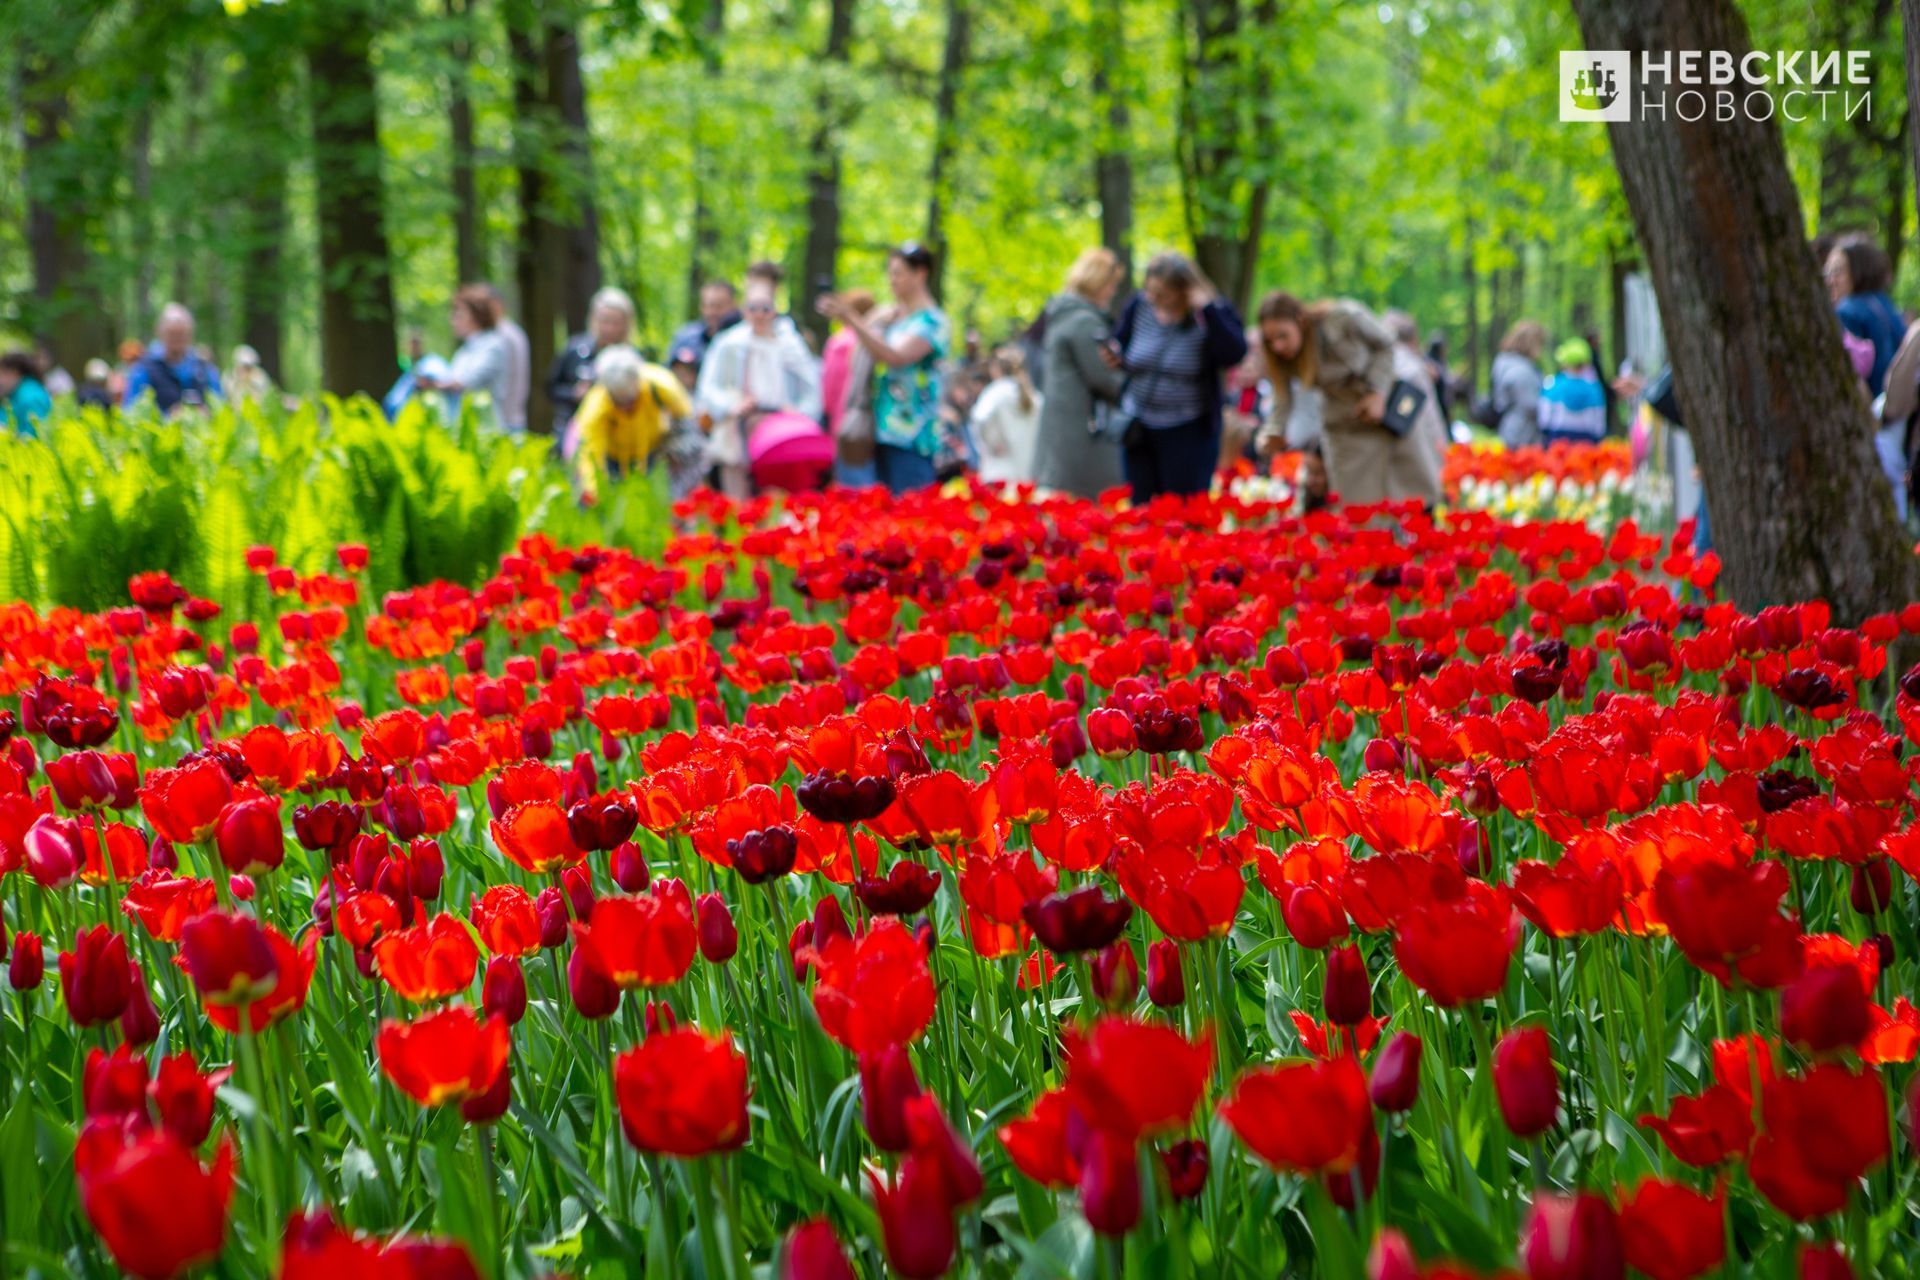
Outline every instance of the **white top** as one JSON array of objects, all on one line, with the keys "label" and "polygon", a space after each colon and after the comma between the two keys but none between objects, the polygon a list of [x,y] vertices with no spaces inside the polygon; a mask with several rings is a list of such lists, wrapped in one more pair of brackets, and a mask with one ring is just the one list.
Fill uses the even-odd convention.
[{"label": "white top", "polygon": [[[454,355],[447,372],[447,379],[459,383],[467,395],[485,395],[488,399],[479,409],[482,422],[496,429],[505,425],[502,405],[509,364],[508,348],[498,328],[491,330],[478,330],[465,339]],[[447,400],[450,415],[458,412],[461,396],[449,394]]]},{"label": "white top", "polygon": [[746,321],[726,329],[713,341],[702,364],[696,391],[697,406],[717,422],[734,417],[742,390],[749,394],[761,411],[790,410],[817,417],[820,406],[818,361],[790,321],[782,321],[767,337],[758,337]]},{"label": "white top", "polygon": [[530,340],[524,330],[511,319],[503,317],[494,330],[502,337],[507,359],[507,367],[499,398],[499,411],[503,425],[511,432],[524,432],[527,425],[531,378]]},{"label": "white top", "polygon": [[1000,484],[1029,482],[1035,478],[1035,459],[1042,399],[1037,391],[1032,395],[1030,407],[1022,409],[1020,385],[1016,379],[1003,377],[995,380],[982,390],[972,409],[970,423],[979,460],[978,477],[984,483]]}]

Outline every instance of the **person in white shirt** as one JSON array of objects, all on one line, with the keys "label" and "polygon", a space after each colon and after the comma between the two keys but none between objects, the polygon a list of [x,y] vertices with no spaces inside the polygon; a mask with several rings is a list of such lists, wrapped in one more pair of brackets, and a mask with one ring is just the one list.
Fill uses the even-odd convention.
[{"label": "person in white shirt", "polygon": [[818,361],[791,321],[781,320],[770,285],[750,281],[744,296],[744,322],[722,332],[709,347],[700,368],[696,394],[697,408],[712,424],[708,450],[709,462],[720,470],[721,490],[732,498],[750,497],[746,441],[754,420],[770,412],[791,411],[817,418],[820,405]]},{"label": "person in white shirt", "polygon": [[493,431],[505,428],[501,407],[509,364],[509,353],[498,329],[499,315],[495,298],[485,286],[468,285],[456,292],[451,307],[451,329],[460,342],[444,377],[419,376],[415,384],[421,391],[436,390],[446,394],[449,415],[458,415],[463,397],[472,396],[480,399],[479,410],[483,423]]},{"label": "person in white shirt", "polygon": [[504,428],[512,434],[522,434],[527,430],[531,379],[531,354],[529,336],[508,314],[504,299],[491,284],[483,286],[493,298],[499,318],[496,328],[507,356],[507,368],[500,392],[498,410]]},{"label": "person in white shirt", "polygon": [[997,349],[988,364],[992,379],[973,404],[969,420],[978,462],[978,478],[986,484],[1019,484],[1033,481],[1042,403],[1030,380],[1023,351],[1011,345]]}]

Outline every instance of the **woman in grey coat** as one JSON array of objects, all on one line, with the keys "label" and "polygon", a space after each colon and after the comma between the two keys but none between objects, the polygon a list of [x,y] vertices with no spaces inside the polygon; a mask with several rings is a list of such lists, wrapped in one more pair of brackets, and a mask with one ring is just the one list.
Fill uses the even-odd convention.
[{"label": "woman in grey coat", "polygon": [[1522,320],[1512,326],[1503,339],[1491,368],[1491,393],[1494,409],[1500,415],[1498,430],[1502,444],[1509,450],[1542,443],[1538,421],[1538,405],[1543,384],[1540,363],[1546,344],[1546,332],[1536,321]]},{"label": "woman in grey coat", "polygon": [[1115,256],[1103,247],[1083,251],[1067,275],[1064,290],[1050,301],[1045,310],[1045,389],[1035,457],[1035,479],[1039,487],[1089,498],[1122,482],[1118,444],[1090,433],[1097,402],[1116,403],[1122,392],[1126,375],[1105,363],[1101,350],[1110,333],[1108,309],[1125,272]]}]

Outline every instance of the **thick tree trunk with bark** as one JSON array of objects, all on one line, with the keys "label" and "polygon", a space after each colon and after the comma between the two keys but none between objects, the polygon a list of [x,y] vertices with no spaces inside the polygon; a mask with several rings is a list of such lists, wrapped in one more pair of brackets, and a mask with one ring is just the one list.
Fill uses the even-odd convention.
[{"label": "thick tree trunk with bark", "polygon": [[[585,329],[589,303],[602,281],[599,257],[599,218],[595,201],[589,125],[577,25],[569,18],[556,17],[549,28],[546,49],[548,97],[559,127],[559,155],[563,168],[565,202],[561,238],[562,265],[560,310],[569,333]],[[535,363],[542,376],[547,366]]]},{"label": "thick tree trunk with bark", "polygon": [[343,13],[336,22],[322,23],[313,31],[308,49],[321,284],[321,346],[324,389],[335,394],[383,394],[394,379],[397,364],[390,247],[386,227],[376,82],[371,57],[371,32],[363,14]]},{"label": "thick tree trunk with bark", "polygon": [[[1680,405],[1698,454],[1726,591],[1743,609],[1823,597],[1845,623],[1909,601],[1915,587],[1914,556],[1895,519],[1891,489],[1876,460],[1869,413],[1839,342],[1839,327],[1806,244],[1804,224],[1777,123],[1714,118],[1690,123],[1676,116],[1608,125],[1625,194],[1649,263],[1671,356]],[[1747,26],[1731,0],[1573,0],[1588,48],[1629,50],[1638,68],[1641,51],[1728,50],[1736,61],[1751,47]]]},{"label": "thick tree trunk with bark", "polygon": [[282,376],[281,320],[285,309],[285,283],[282,262],[286,228],[285,91],[293,78],[284,42],[265,47],[248,47],[244,52],[244,61],[228,83],[223,113],[229,119],[248,122],[230,172],[238,187],[232,204],[238,221],[234,236],[239,262],[237,285],[237,328],[240,340],[255,348],[264,369],[277,378]]},{"label": "thick tree trunk with bark", "polygon": [[[1905,54],[1906,87],[1908,107],[1907,116],[1910,172],[1915,182],[1920,184],[1920,0],[1900,0],[1901,17]],[[1916,195],[1917,207],[1920,207],[1920,195]]]},{"label": "thick tree trunk with bark", "polygon": [[847,123],[841,103],[845,88],[836,81],[845,74],[852,38],[855,0],[831,0],[828,31],[822,66],[823,78],[815,100],[816,122],[809,146],[811,161],[808,183],[808,230],[803,254],[802,279],[792,290],[794,313],[819,346],[825,342],[828,325],[810,304],[822,283],[830,287],[836,278],[841,231],[841,160],[837,137]]},{"label": "thick tree trunk with bark", "polygon": [[929,283],[936,297],[941,296],[948,255],[945,223],[952,206],[954,157],[959,137],[958,113],[961,82],[970,57],[971,17],[967,0],[946,0],[947,27],[935,103],[935,117],[926,246],[933,253],[933,267]]},{"label": "thick tree trunk with bark", "polygon": [[1123,284],[1131,281],[1133,270],[1133,179],[1122,7],[1122,0],[1103,0],[1096,15],[1094,96],[1104,113],[1095,161],[1096,188],[1101,208],[1101,243],[1119,259],[1124,271]]},{"label": "thick tree trunk with bark", "polygon": [[[714,210],[706,192],[715,153],[707,144],[705,124],[696,108],[693,130],[692,173],[693,201],[686,312],[691,315],[697,312],[700,290],[715,275],[719,244],[719,234]],[[708,95],[718,84],[722,73],[721,44],[725,27],[725,0],[707,0],[701,26],[702,97]]]},{"label": "thick tree trunk with bark", "polygon": [[474,115],[471,94],[472,33],[473,29],[472,0],[446,0],[445,12],[453,31],[450,48],[452,66],[448,90],[456,284],[478,280],[484,275],[485,255],[477,193]]},{"label": "thick tree trunk with bark", "polygon": [[1279,30],[1276,0],[1185,0],[1180,23],[1181,116],[1180,149],[1183,200],[1196,263],[1222,293],[1242,311],[1248,310],[1271,187],[1270,175],[1277,138],[1272,115],[1274,59],[1262,45]]},{"label": "thick tree trunk with bark", "polygon": [[[113,336],[90,273],[86,220],[92,203],[79,191],[59,153],[65,142],[71,116],[66,79],[73,69],[71,45],[78,40],[47,31],[22,44],[17,53],[18,96],[23,122],[23,176],[27,199],[26,236],[33,277],[33,306],[29,322],[36,336],[48,342],[56,357],[71,365],[109,349]],[[57,39],[62,47],[53,49],[42,42]]]},{"label": "thick tree trunk with bark", "polygon": [[526,0],[510,7],[508,29],[515,113],[514,145],[520,212],[515,244],[515,271],[520,324],[528,336],[531,371],[527,423],[532,430],[545,431],[551,426],[551,409],[544,394],[544,375],[552,363],[559,290],[558,270],[562,232],[553,220],[545,151],[550,115],[544,84],[544,25],[534,0]]}]

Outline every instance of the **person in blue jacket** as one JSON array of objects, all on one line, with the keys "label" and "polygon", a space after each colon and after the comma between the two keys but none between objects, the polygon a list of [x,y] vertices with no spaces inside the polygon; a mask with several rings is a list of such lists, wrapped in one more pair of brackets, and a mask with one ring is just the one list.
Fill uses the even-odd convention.
[{"label": "person in blue jacket", "polygon": [[1244,359],[1248,350],[1245,326],[1229,302],[1217,296],[1193,263],[1182,254],[1167,252],[1154,256],[1145,267],[1142,289],[1129,300],[1115,328],[1107,359],[1128,376],[1119,411],[1124,427],[1121,440],[1123,470],[1137,504],[1163,494],[1187,495],[1208,493],[1219,461],[1224,375]]},{"label": "person in blue jacket", "polygon": [[1886,290],[1891,286],[1891,263],[1883,249],[1862,235],[1847,235],[1836,242],[1824,265],[1824,274],[1837,316],[1846,332],[1873,345],[1873,361],[1865,379],[1870,394],[1877,397],[1884,391],[1886,372],[1904,336],[1906,327]]},{"label": "person in blue jacket", "polygon": [[13,351],[0,356],[0,428],[25,437],[37,437],[39,424],[49,416],[51,409],[51,398],[44,384],[38,363],[32,355],[23,351]]},{"label": "person in blue jacket", "polygon": [[144,355],[132,365],[123,398],[123,408],[132,408],[142,396],[151,393],[156,408],[165,416],[180,407],[203,407],[223,393],[218,369],[193,351],[194,321],[191,311],[177,303],[168,303],[162,310],[156,325],[156,337]]}]

